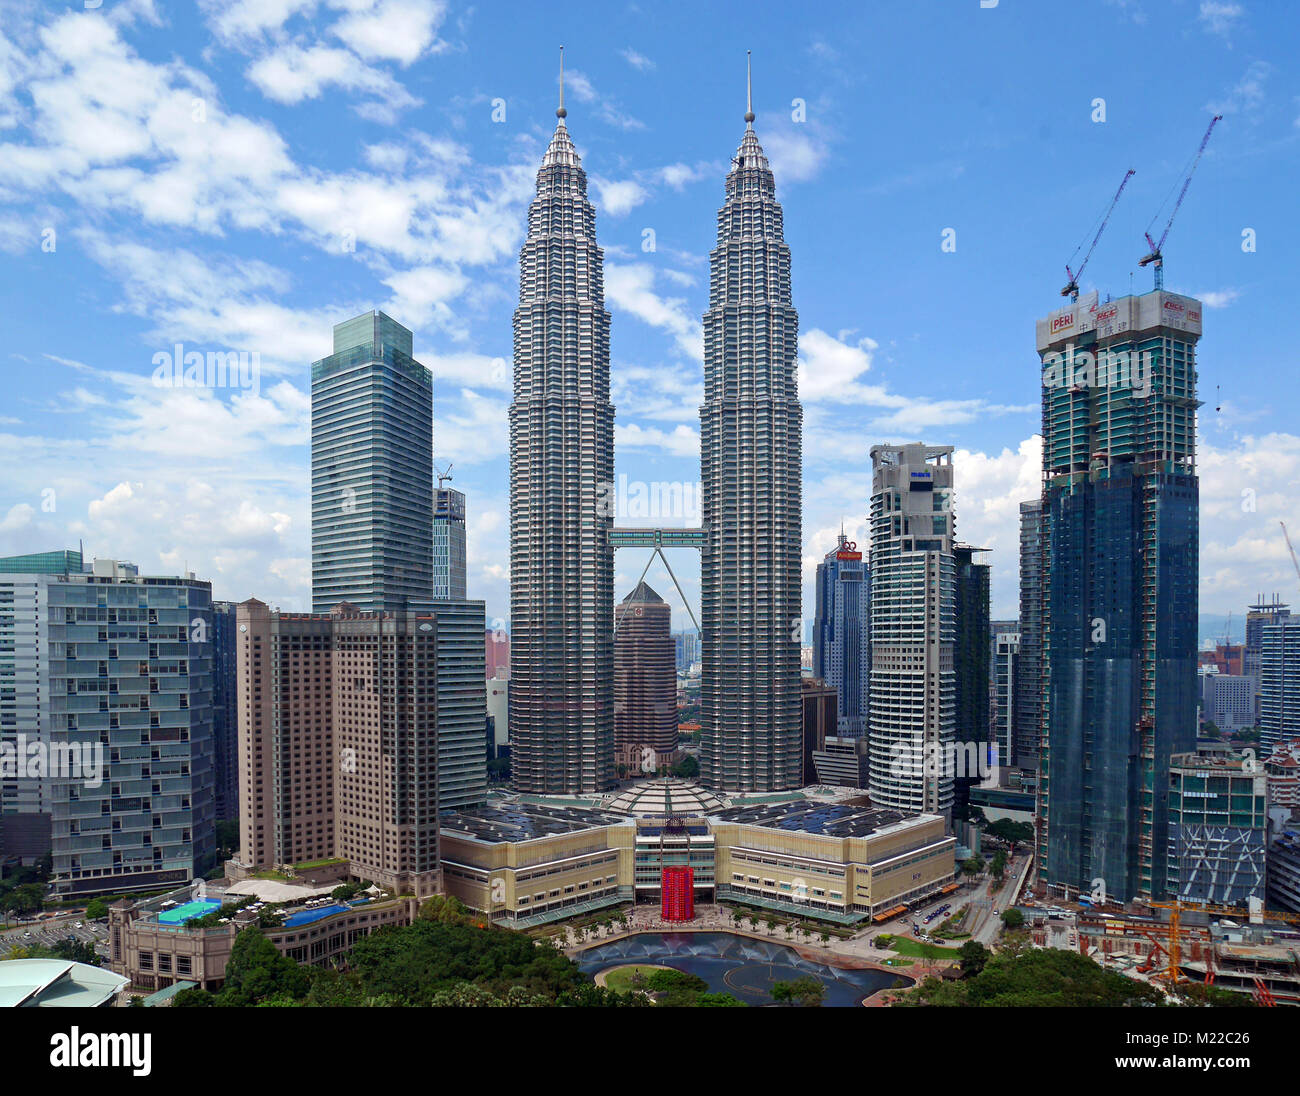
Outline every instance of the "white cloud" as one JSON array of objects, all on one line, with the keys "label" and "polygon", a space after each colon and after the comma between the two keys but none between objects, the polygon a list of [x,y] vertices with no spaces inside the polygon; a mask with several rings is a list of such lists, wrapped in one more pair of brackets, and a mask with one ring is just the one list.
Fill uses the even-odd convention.
[{"label": "white cloud", "polygon": [[390,118],[399,110],[415,106],[420,103],[388,74],[367,65],[347,50],[320,45],[305,48],[291,45],[261,56],[248,70],[248,77],[268,98],[290,105],[309,99],[318,98],[326,87],[333,85],[349,90],[362,91],[381,98]]},{"label": "white cloud", "polygon": [[0,533],[12,533],[29,525],[36,511],[30,504],[19,503],[10,507],[2,519],[0,517]]},{"label": "white cloud", "polygon": [[630,47],[621,51],[622,55],[628,63],[638,70],[643,71],[653,70],[656,67],[654,62]]},{"label": "white cloud", "polygon": [[437,32],[446,15],[446,4],[439,0],[349,0],[343,5],[351,11],[331,27],[331,33],[348,45],[353,51],[366,60],[394,61],[407,67],[426,53],[440,52],[447,47],[437,39]]},{"label": "white cloud", "polygon": [[317,8],[319,0],[200,0],[200,5],[219,38],[230,42],[259,37],[271,31],[278,31],[294,16],[313,11]]},{"label": "white cloud", "polygon": [[593,176],[592,182],[597,192],[597,205],[602,211],[615,218],[621,217],[646,201],[650,195],[636,180],[611,180]]},{"label": "white cloud", "polygon": [[1272,71],[1272,66],[1267,62],[1258,59],[1250,64],[1241,78],[1229,91],[1223,99],[1210,105],[1209,109],[1218,114],[1227,115],[1239,113],[1251,113],[1262,105],[1266,98],[1265,84]]},{"label": "white cloud", "polygon": [[462,388],[459,393],[459,399],[435,414],[434,437],[435,459],[452,459],[457,466],[478,463],[506,455],[509,435],[506,401],[485,396],[469,388]]},{"label": "white cloud", "polygon": [[684,424],[679,424],[671,432],[655,427],[643,427],[635,423],[615,424],[615,451],[623,449],[642,450],[656,450],[677,457],[699,458],[699,432]]},{"label": "white cloud", "polygon": [[1236,301],[1240,296],[1240,291],[1234,288],[1227,288],[1222,290],[1201,292],[1194,295],[1209,309],[1218,309],[1227,307]]},{"label": "white cloud", "polygon": [[1227,38],[1245,13],[1241,4],[1222,0],[1201,0],[1198,14],[1198,18],[1204,28],[1208,32]]},{"label": "white cloud", "polygon": [[577,70],[567,70],[565,76],[565,89],[578,101],[595,107],[597,117],[606,123],[622,130],[636,130],[644,128],[644,123],[626,113],[615,99],[598,92],[589,78],[583,73]]},{"label": "white cloud", "polygon": [[432,266],[423,266],[396,272],[384,280],[394,292],[394,299],[384,310],[401,317],[404,324],[412,328],[424,326],[435,320],[443,329],[451,326],[453,318],[448,304],[457,298],[467,286],[468,280],[458,269]]},{"label": "white cloud", "polygon": [[613,309],[629,313],[648,324],[666,331],[673,337],[681,351],[695,360],[703,360],[703,325],[692,313],[685,298],[663,297],[654,292],[655,268],[647,263],[607,264],[605,271],[605,286],[607,298]]},{"label": "white cloud", "polygon": [[778,185],[812,180],[818,173],[829,155],[829,146],[823,135],[808,122],[795,126],[785,125],[760,133],[760,139]]},{"label": "white cloud", "polygon": [[799,338],[800,361],[798,371],[799,394],[802,400],[813,403],[824,398],[847,403],[853,391],[866,392],[852,383],[871,368],[872,356],[878,345],[873,339],[864,338],[850,345],[819,329],[810,329]]}]

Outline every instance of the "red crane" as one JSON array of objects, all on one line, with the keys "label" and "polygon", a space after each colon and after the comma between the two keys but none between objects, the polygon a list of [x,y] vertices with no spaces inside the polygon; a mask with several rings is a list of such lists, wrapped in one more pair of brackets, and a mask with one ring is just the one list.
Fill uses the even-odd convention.
[{"label": "red crane", "polygon": [[1152,237],[1149,230],[1159,216],[1159,209],[1144,234],[1150,249],[1149,253],[1139,260],[1139,266],[1155,265],[1155,290],[1163,289],[1163,256],[1162,249],[1175,218],[1182,204],[1194,173],[1204,152],[1216,124],[1222,119],[1222,115],[1214,115],[1186,174],[1181,191],[1158,243]]},{"label": "red crane", "polygon": [[[1079,294],[1078,280],[1082,275],[1113,212],[1129,180],[1136,172],[1130,168],[1126,173],[1109,206],[1100,224],[1089,248],[1077,272],[1072,270],[1070,263],[1066,263],[1066,270],[1069,281],[1061,291],[1061,296],[1070,296],[1072,301],[1077,301]],[[1071,263],[1082,248],[1082,242],[1071,257]]]}]

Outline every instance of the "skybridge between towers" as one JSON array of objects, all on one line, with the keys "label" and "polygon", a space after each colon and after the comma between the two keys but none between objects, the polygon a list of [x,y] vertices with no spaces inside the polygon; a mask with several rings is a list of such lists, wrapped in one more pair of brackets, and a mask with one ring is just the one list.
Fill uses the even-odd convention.
[{"label": "skybridge between towers", "polygon": [[701,528],[643,528],[615,527],[610,530],[609,541],[611,548],[646,548],[651,550],[651,554],[636,585],[640,584],[656,556],[661,560],[686,608],[696,630],[701,631],[692,608],[663,551],[664,548],[692,548],[701,551],[704,546],[705,530]]}]

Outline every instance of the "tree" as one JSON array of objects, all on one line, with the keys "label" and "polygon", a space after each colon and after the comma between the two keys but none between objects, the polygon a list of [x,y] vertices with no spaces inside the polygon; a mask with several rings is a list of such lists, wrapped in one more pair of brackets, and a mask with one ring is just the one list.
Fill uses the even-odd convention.
[{"label": "tree", "polygon": [[1102,968],[1090,959],[1075,952],[1057,949],[1032,949],[1010,953],[1004,950],[992,955],[980,972],[958,982],[945,982],[929,977],[904,997],[900,1004],[979,1007],[1014,1007],[1029,1008],[1086,1006],[1103,1007],[1157,1005],[1163,1003],[1163,992],[1157,987]]},{"label": "tree", "polygon": [[960,966],[964,977],[969,977],[980,973],[987,964],[990,954],[987,948],[976,940],[967,940],[959,950]]},{"label": "tree", "polygon": [[19,884],[4,897],[5,909],[19,916],[24,916],[40,912],[44,906],[45,886],[37,882]]},{"label": "tree", "polygon": [[774,915],[768,915],[765,919],[765,925],[769,935],[772,935],[776,930],[778,922]]},{"label": "tree", "polygon": [[109,907],[107,902],[102,898],[94,898],[87,904],[85,914],[86,918],[90,920],[100,920],[109,917]]},{"label": "tree", "polygon": [[175,1008],[196,1007],[215,1007],[218,1003],[217,996],[210,992],[198,987],[191,987],[179,991],[171,999],[171,1007]]},{"label": "tree", "polygon": [[693,755],[688,754],[676,765],[671,770],[673,776],[684,779],[694,780],[699,776],[700,768],[698,758]]},{"label": "tree", "polygon": [[1001,919],[1004,926],[1008,929],[1012,930],[1020,928],[1024,925],[1025,919],[1021,910],[1015,907],[1010,907],[1001,913]]},{"label": "tree", "polygon": [[826,931],[822,931],[820,935],[820,940],[824,947],[829,945],[830,939],[830,935]]},{"label": "tree", "polygon": [[973,877],[979,874],[983,869],[983,861],[979,858],[973,856],[962,862],[961,869],[963,874],[969,877]]},{"label": "tree", "polygon": [[225,970],[225,984],[219,996],[221,1005],[248,1006],[279,997],[301,997],[307,994],[310,984],[310,976],[305,968],[280,953],[258,926],[250,926],[238,932]]},{"label": "tree", "polygon": [[805,1007],[821,1007],[825,996],[825,987],[821,982],[810,976],[803,976],[791,982],[778,982],[774,984],[771,993],[773,1000],[781,1004],[794,1005]]},{"label": "tree", "polygon": [[1000,819],[986,826],[987,832],[1013,846],[1020,844],[1032,842],[1035,835],[1034,827],[1031,823],[1013,821],[1009,819]]},{"label": "tree", "polygon": [[216,821],[216,843],[219,858],[229,858],[239,849],[239,824],[237,820]]},{"label": "tree", "polygon": [[449,895],[434,895],[421,904],[418,915],[419,919],[447,924],[468,924],[474,920],[468,908],[456,897]]},{"label": "tree", "polygon": [[991,874],[995,880],[1001,881],[1003,877],[1007,861],[1007,857],[1004,850],[998,850],[992,861],[990,868]]}]

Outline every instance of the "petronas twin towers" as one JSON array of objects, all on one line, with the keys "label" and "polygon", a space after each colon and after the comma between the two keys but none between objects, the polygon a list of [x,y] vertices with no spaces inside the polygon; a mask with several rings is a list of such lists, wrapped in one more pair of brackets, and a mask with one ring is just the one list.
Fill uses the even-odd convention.
[{"label": "petronas twin towers", "polygon": [[[604,307],[603,264],[584,172],[566,128],[562,69],[557,130],[543,158],[520,259],[520,301],[514,317],[514,400],[510,410],[511,645],[510,728],[513,779],[518,790],[538,795],[600,792],[614,784],[613,685],[613,516],[608,505],[614,473],[608,313]],[[706,399],[701,411],[703,505],[702,584],[702,782],[723,791],[782,791],[802,784],[800,681],[801,412],[796,383],[797,315],[791,304],[790,259],[772,172],[754,131],[751,97],[741,144],[729,173],[711,263],[709,309],[704,318]]]}]

